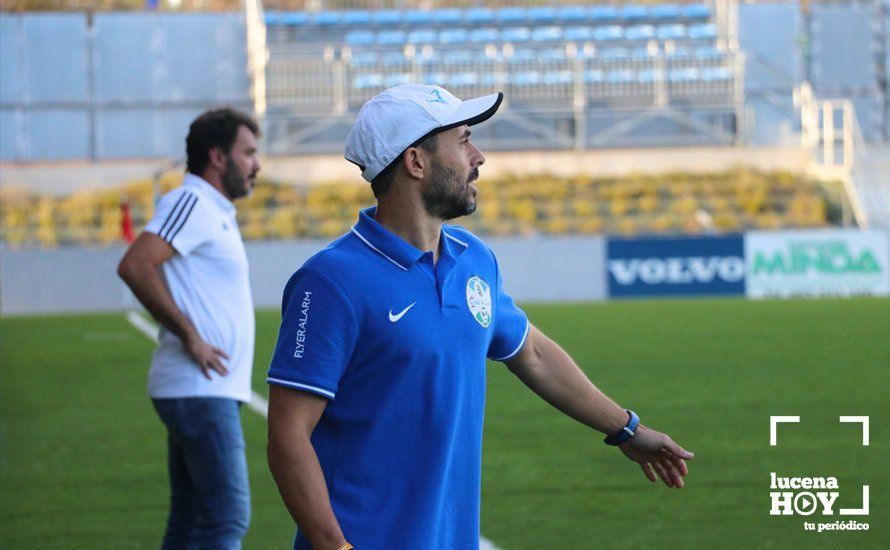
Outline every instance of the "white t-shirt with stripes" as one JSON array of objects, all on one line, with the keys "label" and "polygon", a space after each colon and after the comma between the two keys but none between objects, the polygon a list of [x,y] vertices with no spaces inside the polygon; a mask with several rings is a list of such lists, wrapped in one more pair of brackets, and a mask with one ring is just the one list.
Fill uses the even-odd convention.
[{"label": "white t-shirt with stripes", "polygon": [[229,371],[226,377],[211,371],[211,380],[207,379],[188,354],[179,338],[165,328],[161,328],[159,345],[152,358],[148,384],[149,395],[154,398],[207,397],[224,397],[246,402],[250,400],[255,333],[255,321],[247,258],[237,222],[235,207],[224,195],[200,177],[187,173],[182,186],[161,197],[154,216],[144,229],[161,237],[175,249],[174,256],[162,266],[174,303],[192,322],[206,342],[223,350],[229,357],[224,361]]}]

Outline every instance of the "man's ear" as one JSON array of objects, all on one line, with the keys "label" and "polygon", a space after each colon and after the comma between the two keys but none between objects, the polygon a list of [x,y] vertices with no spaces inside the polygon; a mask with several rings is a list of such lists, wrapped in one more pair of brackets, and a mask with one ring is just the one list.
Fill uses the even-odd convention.
[{"label": "man's ear", "polygon": [[402,154],[404,163],[403,165],[405,170],[409,176],[415,179],[423,179],[426,170],[429,166],[430,162],[425,153],[417,147],[410,147]]},{"label": "man's ear", "polygon": [[221,172],[225,171],[226,163],[226,156],[220,147],[212,147],[208,152],[209,156],[209,160],[212,167]]}]

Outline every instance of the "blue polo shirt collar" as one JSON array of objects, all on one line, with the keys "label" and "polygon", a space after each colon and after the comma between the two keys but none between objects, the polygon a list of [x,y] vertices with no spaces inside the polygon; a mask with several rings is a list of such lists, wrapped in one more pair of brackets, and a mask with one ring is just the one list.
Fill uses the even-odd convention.
[{"label": "blue polo shirt collar", "polygon": [[[376,206],[361,210],[357,222],[350,231],[374,251],[380,254],[400,269],[407,271],[422,257],[424,253],[389,230],[375,220]],[[443,227],[440,237],[440,255],[448,256],[456,260],[466,249],[468,244],[446,232]]]}]

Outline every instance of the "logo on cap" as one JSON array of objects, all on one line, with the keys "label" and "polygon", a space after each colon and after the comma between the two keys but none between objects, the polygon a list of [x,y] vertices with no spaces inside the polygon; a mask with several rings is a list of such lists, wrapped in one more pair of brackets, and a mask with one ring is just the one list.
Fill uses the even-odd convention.
[{"label": "logo on cap", "polygon": [[442,97],[440,91],[434,88],[429,94],[426,99],[427,102],[434,103],[440,103],[447,104],[446,100]]}]

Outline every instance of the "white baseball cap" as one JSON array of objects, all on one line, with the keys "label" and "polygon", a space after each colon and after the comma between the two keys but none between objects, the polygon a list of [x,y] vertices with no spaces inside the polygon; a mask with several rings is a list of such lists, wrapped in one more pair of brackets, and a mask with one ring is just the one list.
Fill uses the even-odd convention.
[{"label": "white baseball cap", "polygon": [[388,89],[369,100],[360,110],[346,140],[345,158],[360,167],[364,180],[371,181],[413,144],[427,135],[459,126],[478,124],[490,118],[497,110],[503,99],[503,93],[497,93],[462,101],[443,88],[433,85],[406,84]]}]

